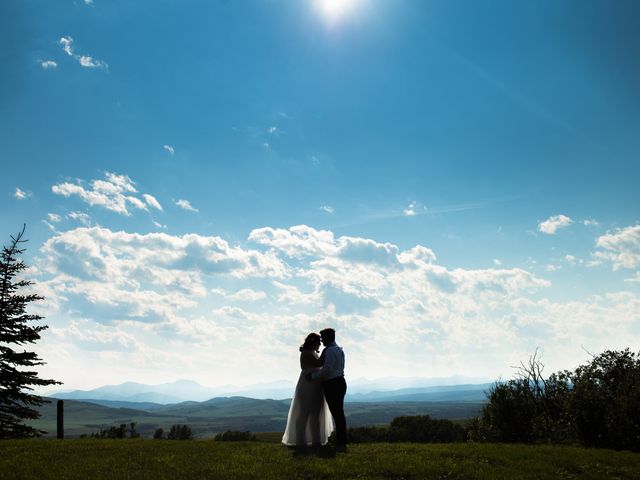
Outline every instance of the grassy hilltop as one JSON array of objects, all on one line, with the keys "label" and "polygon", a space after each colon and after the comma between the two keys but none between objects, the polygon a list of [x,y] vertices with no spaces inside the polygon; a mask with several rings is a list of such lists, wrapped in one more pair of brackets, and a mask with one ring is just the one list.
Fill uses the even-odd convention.
[{"label": "grassy hilltop", "polygon": [[165,479],[327,479],[334,478],[385,479],[541,479],[575,478],[594,479],[640,479],[640,455],[626,452],[568,447],[491,444],[368,444],[351,445],[348,454],[331,455],[330,451],[313,454],[299,453],[274,443],[247,442],[122,440],[21,440],[0,442],[0,478],[13,479],[137,479],[142,478]]}]

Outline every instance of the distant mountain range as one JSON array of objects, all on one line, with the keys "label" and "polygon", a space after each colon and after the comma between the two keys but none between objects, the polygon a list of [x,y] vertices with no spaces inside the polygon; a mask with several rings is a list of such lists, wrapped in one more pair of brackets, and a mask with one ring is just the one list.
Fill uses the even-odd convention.
[{"label": "distant mountain range", "polygon": [[351,402],[374,402],[378,403],[385,402],[462,402],[466,401],[481,402],[485,401],[487,397],[486,393],[493,384],[491,383],[484,383],[480,384],[453,385],[445,386],[437,386],[417,388],[408,388],[386,391],[376,391],[363,394],[358,393],[347,395],[346,401]]},{"label": "distant mountain range", "polygon": [[89,390],[78,390],[57,392],[47,395],[54,398],[73,399],[88,399],[133,402],[147,402],[163,404],[171,404],[189,400],[198,401],[204,401],[224,392],[225,388],[218,389],[205,387],[195,382],[187,380],[179,380],[174,382],[156,385],[150,385],[132,382],[128,382],[117,385],[108,385]]},{"label": "distant mountain range", "polygon": [[[174,382],[155,385],[150,385],[132,382],[128,382],[117,385],[108,385],[89,390],[58,391],[47,394],[52,398],[99,401],[104,405],[111,401],[113,405],[137,404],[131,408],[138,408],[141,403],[168,405],[188,401],[202,402],[217,397],[245,397],[257,399],[284,399],[291,398],[295,389],[295,383],[288,381],[278,381],[251,385],[243,387],[228,385],[217,387],[206,387],[190,380],[179,380]],[[467,377],[456,376],[444,378],[387,378],[371,380],[361,378],[350,380],[346,401],[362,402],[377,401],[483,401],[486,397],[483,393],[492,385],[488,382]]]},{"label": "distant mountain range", "polygon": [[241,396],[260,399],[287,398],[291,396],[295,387],[292,383],[283,381],[252,385],[244,388],[232,385],[227,385],[219,387],[205,387],[196,382],[188,380],[179,380],[174,382],[156,385],[151,385],[129,382],[117,385],[108,385],[89,390],[60,391],[48,394],[49,397],[57,398],[82,400],[87,399],[123,402],[148,402],[160,404],[174,404],[186,401],[195,401],[202,402],[216,397],[229,396]]}]

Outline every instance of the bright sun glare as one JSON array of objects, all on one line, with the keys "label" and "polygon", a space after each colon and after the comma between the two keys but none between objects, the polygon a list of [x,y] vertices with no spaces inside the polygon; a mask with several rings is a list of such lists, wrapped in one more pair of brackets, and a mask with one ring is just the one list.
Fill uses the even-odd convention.
[{"label": "bright sun glare", "polygon": [[315,0],[314,2],[316,7],[325,19],[327,21],[332,24],[338,22],[355,9],[360,0]]}]

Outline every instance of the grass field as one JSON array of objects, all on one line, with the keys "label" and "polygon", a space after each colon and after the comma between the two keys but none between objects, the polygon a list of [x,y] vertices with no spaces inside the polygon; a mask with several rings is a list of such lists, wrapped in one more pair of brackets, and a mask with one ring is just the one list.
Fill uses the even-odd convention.
[{"label": "grass field", "polygon": [[485,444],[367,444],[351,445],[347,454],[323,450],[316,452],[298,452],[274,443],[248,442],[122,440],[25,440],[0,442],[0,479],[137,479],[141,478],[164,479],[326,479],[330,478],[377,479],[568,479],[573,478],[596,479],[640,479],[640,454],[568,447]]}]

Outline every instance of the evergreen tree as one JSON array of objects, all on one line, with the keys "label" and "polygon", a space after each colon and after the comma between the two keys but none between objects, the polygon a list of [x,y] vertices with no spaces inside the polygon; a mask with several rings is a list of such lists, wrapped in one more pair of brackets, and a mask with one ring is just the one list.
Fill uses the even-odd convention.
[{"label": "evergreen tree", "polygon": [[44,386],[61,383],[54,380],[39,379],[36,371],[29,368],[45,364],[37,354],[24,349],[24,344],[32,344],[40,339],[40,334],[47,326],[31,326],[30,322],[42,320],[42,316],[27,313],[27,307],[30,302],[43,300],[42,296],[25,291],[34,283],[20,277],[28,267],[19,257],[25,250],[20,246],[27,241],[23,239],[25,225],[16,237],[11,236],[11,241],[8,247],[3,247],[0,257],[0,438],[13,438],[34,437],[46,432],[41,431],[24,424],[24,420],[39,418],[39,412],[34,408],[49,402],[29,392],[33,390],[33,386]]}]

